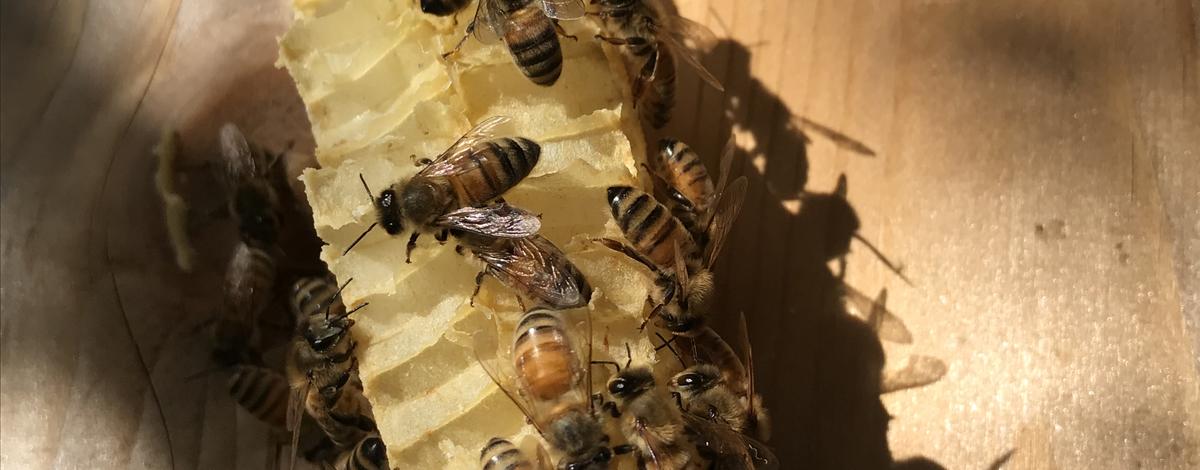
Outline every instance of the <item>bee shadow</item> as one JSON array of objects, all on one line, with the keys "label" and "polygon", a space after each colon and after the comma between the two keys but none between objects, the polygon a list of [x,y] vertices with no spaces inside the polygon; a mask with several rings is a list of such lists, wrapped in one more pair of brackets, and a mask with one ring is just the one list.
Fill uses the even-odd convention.
[{"label": "bee shadow", "polygon": [[[886,469],[905,465],[893,460],[887,441],[889,415],[880,398],[884,352],[875,330],[847,312],[842,300],[842,281],[829,267],[829,261],[846,255],[860,222],[852,205],[841,195],[808,192],[809,162],[807,128],[780,97],[750,74],[751,49],[726,38],[704,58],[707,68],[724,82],[725,96],[695,80],[694,75],[681,72],[675,120],[660,133],[686,141],[704,157],[709,168],[716,168],[716,161],[731,129],[738,133],[740,160],[733,171],[749,178],[749,189],[743,210],[721,257],[714,327],[727,338],[734,338],[739,310],[747,314],[754,353],[757,379],[772,416],[772,445],[786,468],[831,468]],[[916,457],[930,464],[920,468],[942,468],[935,461]],[[660,135],[649,135],[650,149]]]}]

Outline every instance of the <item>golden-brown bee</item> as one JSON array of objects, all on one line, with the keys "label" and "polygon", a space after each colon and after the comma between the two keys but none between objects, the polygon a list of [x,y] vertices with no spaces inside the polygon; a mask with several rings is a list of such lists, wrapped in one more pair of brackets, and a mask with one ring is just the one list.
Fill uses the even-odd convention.
[{"label": "golden-brown bee", "polygon": [[275,180],[282,178],[278,156],[270,156],[251,145],[237,126],[227,122],[220,130],[219,140],[225,169],[224,174],[229,191],[228,211],[236,219],[241,240],[259,247],[274,245],[278,241],[281,222],[281,196]]},{"label": "golden-brown bee", "polygon": [[227,267],[224,282],[224,306],[213,322],[213,359],[220,366],[260,362],[257,349],[259,320],[272,301],[277,272],[274,257],[262,249],[253,247],[244,242],[239,242]]},{"label": "golden-brown bee", "polygon": [[702,333],[690,339],[704,357],[702,361],[675,375],[669,382],[669,389],[683,411],[698,417],[729,426],[735,431],[766,441],[770,433],[769,417],[755,388],[752,352],[745,325],[745,315],[740,316],[743,334],[742,348],[746,355],[744,364],[724,340],[709,328],[705,327]]},{"label": "golden-brown bee", "polygon": [[577,470],[596,470],[608,468],[613,455],[608,436],[604,431],[592,408],[590,369],[587,365],[591,355],[591,322],[588,318],[587,360],[582,360],[562,320],[555,312],[535,308],[523,316],[515,330],[511,351],[511,367],[501,367],[496,359],[479,359],[480,364],[493,380],[525,415],[551,447],[562,454],[557,468]]},{"label": "golden-brown bee", "polygon": [[[561,74],[563,57],[558,35],[563,33],[555,20],[573,20],[583,17],[586,11],[582,0],[480,0],[475,16],[467,28],[467,35],[473,35],[483,44],[491,44],[503,40],[519,70],[535,84],[543,86],[553,85]],[[443,56],[448,56],[458,50],[465,40],[465,36],[454,49]],[[484,21],[482,27],[478,24],[480,20]]]},{"label": "golden-brown bee", "polygon": [[335,470],[388,470],[389,468],[386,452],[386,446],[377,433],[371,433],[357,442],[353,447],[343,450],[331,468]]},{"label": "golden-brown bee", "polygon": [[[540,146],[534,141],[524,138],[493,138],[492,134],[497,127],[508,121],[508,117],[493,117],[483,121],[465,134],[434,160],[424,161],[424,167],[413,178],[393,184],[372,199],[378,220],[367,229],[346,249],[347,253],[378,224],[390,235],[398,235],[408,225],[414,230],[407,244],[406,261],[411,262],[410,255],[421,232],[438,232],[438,240],[444,242],[449,230],[506,238],[520,238],[535,234],[540,228],[540,220],[534,214],[503,204],[484,205],[513,187],[530,173],[540,157]],[[363,178],[368,195],[372,194]]]},{"label": "golden-brown bee", "polygon": [[239,365],[234,367],[233,372],[227,383],[230,395],[240,406],[257,419],[275,428],[282,429],[286,428],[287,407],[289,396],[289,385],[287,379],[279,372],[264,367],[248,365]]},{"label": "golden-brown bee", "polygon": [[687,229],[660,203],[649,194],[629,186],[614,186],[606,190],[613,217],[632,246],[610,239],[599,240],[606,246],[623,253],[646,266],[654,275],[655,288],[651,292],[650,300],[654,307],[647,319],[658,316],[662,319],[662,325],[676,335],[690,335],[702,326],[709,296],[713,286],[712,268],[744,200],[746,181],[744,177],[733,182],[728,190],[721,192],[706,226],[702,231],[706,239],[703,245],[697,243]]},{"label": "golden-brown bee", "polygon": [[620,428],[626,439],[637,452],[639,468],[666,469],[695,469],[704,468],[695,447],[688,437],[683,416],[662,387],[657,387],[652,370],[647,366],[633,366],[627,363],[623,369],[618,366],[618,371],[606,384],[611,401],[604,403],[604,408],[615,418],[619,418]]},{"label": "golden-brown bee", "polygon": [[461,10],[467,6],[471,0],[420,0],[420,9],[425,13],[437,16],[448,16]]},{"label": "golden-brown bee", "polygon": [[469,250],[486,265],[476,277],[472,303],[480,289],[484,276],[490,275],[528,299],[534,301],[535,305],[558,310],[580,307],[588,304],[591,298],[592,290],[585,277],[557,246],[539,234],[523,238],[495,238],[474,234],[454,232],[461,245]]},{"label": "golden-brown bee", "polygon": [[715,45],[717,39],[707,27],[676,15],[670,15],[654,0],[598,0],[599,16],[603,19],[608,36],[598,34],[597,38],[615,45],[624,46],[629,58],[641,61],[640,65],[630,66],[639,70],[632,86],[634,101],[643,120],[656,129],[663,127],[670,119],[675,100],[676,60],[681,59],[696,70],[701,79],[719,91],[725,91],[717,78],[706,70],[697,57],[698,53]]},{"label": "golden-brown bee", "polygon": [[[659,191],[664,194],[672,207],[672,212],[681,223],[689,230],[696,242],[703,246],[709,243],[710,236],[706,231],[713,227],[712,219],[718,212],[714,210],[721,197],[725,193],[736,149],[736,140],[731,135],[721,156],[719,180],[714,184],[709,172],[697,153],[690,147],[684,143],[674,139],[664,139],[659,142],[659,151],[656,158],[650,158],[648,167]],[[734,191],[738,190],[737,185],[746,184],[735,181],[731,187]]]},{"label": "golden-brown bee", "polygon": [[354,320],[347,318],[354,310],[347,311],[340,301],[340,289],[334,288],[333,281],[326,277],[301,279],[297,282],[292,301],[293,313],[300,319],[297,336],[293,341],[287,364],[287,372],[291,392],[287,417],[288,428],[292,431],[293,462],[303,414],[307,413],[337,448],[349,448],[376,429],[369,405],[362,393],[362,386],[357,376],[357,363],[353,353],[356,345],[349,332]]}]

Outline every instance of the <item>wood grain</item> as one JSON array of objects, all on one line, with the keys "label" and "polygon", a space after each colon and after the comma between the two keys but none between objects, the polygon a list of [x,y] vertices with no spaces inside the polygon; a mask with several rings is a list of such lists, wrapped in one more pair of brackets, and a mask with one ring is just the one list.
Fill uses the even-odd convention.
[{"label": "wood grain", "polygon": [[[683,72],[676,121],[667,129],[713,159],[732,126],[746,158],[741,171],[753,181],[745,210],[722,263],[722,306],[749,315],[760,381],[775,416],[775,443],[788,468],[983,468],[1007,458],[1008,468],[1186,468],[1200,465],[1200,296],[1200,109],[1196,1],[878,1],[764,0],[756,2],[680,1],[680,12],[708,25],[723,39],[704,61],[727,87],[724,97]],[[192,328],[213,308],[219,279],[210,268],[187,276],[174,268],[152,183],[151,149],[163,125],[181,128],[186,164],[207,158],[218,123],[232,119],[270,147],[311,151],[302,109],[285,74],[273,68],[275,41],[291,17],[282,1],[149,0],[142,2],[1,2],[0,243],[3,260],[0,305],[0,465],[15,468],[261,468],[266,458],[266,431],[235,412],[219,381],[182,379],[207,367],[204,338]],[[889,304],[913,334],[911,345],[882,342],[863,323],[844,314],[837,299],[837,255],[849,248],[844,280],[870,295],[887,287]],[[880,369],[896,367],[913,354],[940,358],[950,371],[934,385],[878,397]],[[220,229],[196,231],[201,265],[222,265],[232,233]],[[856,231],[903,265],[914,286],[904,284],[849,235]],[[191,171],[183,185],[198,202],[212,192],[203,172]],[[828,195],[841,173],[848,180],[849,201]]]}]

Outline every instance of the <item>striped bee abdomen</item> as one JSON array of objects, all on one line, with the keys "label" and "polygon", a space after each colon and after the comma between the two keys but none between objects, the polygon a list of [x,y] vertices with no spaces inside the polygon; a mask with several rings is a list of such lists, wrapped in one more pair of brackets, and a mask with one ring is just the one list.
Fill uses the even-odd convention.
[{"label": "striped bee abdomen", "polygon": [[684,143],[674,139],[662,139],[659,143],[659,165],[663,177],[670,185],[690,202],[698,213],[706,211],[715,193],[715,188],[708,172],[699,155],[690,147]]},{"label": "striped bee abdomen", "polygon": [[671,55],[669,48],[659,43],[657,47],[657,54],[650,54],[648,60],[656,60],[654,79],[647,85],[637,104],[641,118],[655,129],[660,129],[670,120],[675,102],[676,82],[676,73],[674,56]]},{"label": "striped bee abdomen", "polygon": [[333,468],[340,470],[385,470],[389,468],[386,453],[386,447],[378,434],[371,434],[362,439],[351,449],[347,449],[338,459]]},{"label": "striped bee abdomen", "polygon": [[674,265],[674,243],[678,242],[686,255],[693,250],[693,242],[690,236],[678,221],[671,215],[670,211],[648,194],[642,191],[629,186],[614,186],[608,188],[607,194],[612,215],[627,239],[634,248],[660,267],[670,267]]},{"label": "striped bee abdomen", "polygon": [[540,158],[540,145],[527,138],[519,137],[515,138],[500,138],[478,143],[470,150],[474,169],[449,177],[459,198],[459,203],[464,206],[481,204],[498,197],[513,187],[530,174]]},{"label": "striped bee abdomen", "polygon": [[550,400],[561,396],[573,389],[577,379],[580,375],[580,366],[567,333],[560,319],[553,313],[547,310],[534,310],[525,314],[517,325],[513,347],[513,359],[518,378],[524,392],[540,400]]},{"label": "striped bee abdomen", "polygon": [[244,243],[239,243],[235,249],[233,257],[229,263],[225,277],[225,303],[227,314],[247,323],[254,324],[259,314],[265,309],[270,302],[276,278],[276,265],[273,257],[266,251],[252,247]]},{"label": "striped bee abdomen", "polygon": [[287,407],[289,399],[289,384],[283,375],[273,370],[255,366],[241,365],[235,367],[232,375],[227,383],[230,395],[242,408],[261,421],[269,425],[279,428],[284,428],[286,424]]},{"label": "striped bee abdomen", "polygon": [[[329,307],[337,293],[337,287],[332,280],[326,277],[308,277],[297,280],[293,287],[291,303],[292,312],[299,321],[304,321],[310,316]],[[331,315],[336,315],[340,312],[331,311]],[[340,304],[333,307],[338,308]]]},{"label": "striped bee abdomen", "polygon": [[563,57],[556,30],[553,23],[540,8],[540,2],[529,2],[523,7],[511,12],[509,19],[510,25],[503,38],[516,64],[523,74],[537,85],[546,86],[553,85],[561,74]]},{"label": "striped bee abdomen", "polygon": [[495,437],[490,439],[481,451],[480,462],[483,470],[535,470],[532,462],[511,442],[503,438]]}]

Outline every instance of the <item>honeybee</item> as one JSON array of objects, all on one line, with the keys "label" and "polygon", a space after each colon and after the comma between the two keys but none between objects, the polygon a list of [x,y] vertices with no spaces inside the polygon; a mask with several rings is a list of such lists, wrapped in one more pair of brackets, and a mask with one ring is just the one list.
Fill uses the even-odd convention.
[{"label": "honeybee", "polygon": [[300,319],[297,336],[293,341],[287,364],[287,372],[291,392],[287,416],[288,429],[292,431],[293,465],[301,420],[305,411],[337,448],[347,448],[362,440],[367,434],[376,430],[369,405],[362,393],[362,386],[357,376],[357,363],[353,353],[356,344],[348,332],[354,321],[348,316],[366,304],[348,312],[339,300],[341,290],[327,278],[306,278],[297,282],[291,304],[294,314]]},{"label": "honeybee", "polygon": [[461,245],[469,250],[479,259],[485,263],[485,268],[475,277],[475,288],[471,298],[472,306],[485,276],[490,275],[527,298],[534,300],[539,305],[558,310],[580,307],[588,304],[591,298],[592,289],[584,276],[559,248],[549,240],[537,234],[523,238],[493,238],[476,234],[456,233],[456,237]]},{"label": "honeybee", "polygon": [[725,425],[740,433],[767,440],[770,432],[769,417],[755,388],[752,352],[747,332],[744,313],[740,318],[742,329],[742,347],[746,355],[744,366],[728,344],[709,328],[705,327],[703,333],[691,339],[692,343],[705,352],[706,359],[676,374],[669,382],[669,389],[683,411],[695,416]]},{"label": "honeybee", "polygon": [[[434,160],[423,161],[424,167],[413,178],[393,184],[372,199],[378,221],[372,224],[345,250],[346,254],[378,224],[391,236],[398,235],[408,225],[414,229],[406,248],[406,262],[411,262],[411,253],[421,232],[436,231],[438,240],[444,242],[450,230],[504,238],[520,238],[535,234],[540,228],[540,220],[533,214],[506,204],[481,205],[499,197],[526,177],[537,163],[540,156],[540,146],[534,141],[524,138],[492,138],[495,128],[509,121],[508,117],[492,117],[483,121],[465,134]],[[366,181],[360,175],[364,188],[372,195]]]},{"label": "honeybee", "polygon": [[628,58],[642,60],[639,70],[632,84],[633,99],[642,119],[656,129],[663,127],[670,119],[675,100],[676,72],[676,60],[681,59],[696,70],[700,78],[718,91],[724,91],[723,86],[700,62],[697,51],[708,50],[716,43],[716,38],[707,27],[676,15],[669,15],[660,4],[651,0],[598,0],[600,17],[604,19],[605,28],[610,36],[597,35],[597,38],[614,45],[625,46]]},{"label": "honeybee", "polygon": [[[467,28],[466,34],[454,49],[443,56],[449,56],[458,50],[469,35],[473,35],[482,43],[491,45],[502,39],[519,70],[535,84],[543,86],[553,85],[561,74],[563,58],[558,34],[566,35],[557,24],[556,20],[573,20],[583,17],[586,10],[582,0],[480,0],[474,18]],[[485,27],[478,26],[481,19]]]},{"label": "honeybee", "polygon": [[425,13],[437,16],[447,16],[455,13],[463,9],[469,4],[471,0],[421,0],[420,3],[421,10]]},{"label": "honeybee", "polygon": [[[656,158],[651,158],[648,167],[658,189],[665,194],[674,207],[672,212],[689,231],[699,244],[706,245],[710,237],[706,231],[714,226],[712,218],[719,212],[713,210],[720,197],[725,193],[736,149],[736,140],[732,135],[727,142],[721,157],[719,180],[714,184],[709,172],[697,153],[690,147],[684,143],[674,139],[664,139],[659,142],[659,151]],[[736,191],[738,185],[746,184],[735,181],[731,187]]]},{"label": "honeybee", "polygon": [[343,451],[338,457],[335,463],[331,468],[335,470],[388,470],[389,468],[386,452],[386,446],[377,433],[371,433],[357,442],[354,446]]},{"label": "honeybee", "polygon": [[702,232],[707,240],[701,246],[667,208],[648,194],[629,186],[616,186],[606,189],[612,215],[633,247],[611,239],[599,240],[605,246],[620,252],[641,263],[653,272],[655,288],[651,290],[650,301],[654,306],[647,318],[660,317],[665,328],[677,335],[692,335],[702,326],[707,303],[714,283],[712,268],[728,233],[739,212],[745,195],[746,181],[744,177],[733,182],[728,190],[720,192],[712,216],[706,216],[707,224]]},{"label": "honeybee", "polygon": [[238,404],[250,414],[261,421],[275,428],[282,429],[286,428],[287,410],[287,405],[289,397],[289,385],[287,379],[280,373],[274,370],[263,367],[248,365],[239,365],[234,367],[233,372],[227,383],[230,395]]},{"label": "honeybee", "polygon": [[272,246],[278,241],[281,222],[280,195],[272,181],[272,172],[278,168],[278,157],[272,157],[252,147],[238,127],[230,122],[221,127],[219,137],[225,176],[229,190],[228,210],[237,222],[240,236],[243,241],[259,246]]},{"label": "honeybee", "polygon": [[227,366],[238,364],[260,362],[257,349],[257,325],[262,314],[272,302],[274,295],[273,291],[276,279],[276,264],[273,256],[265,250],[253,247],[244,242],[239,242],[227,267],[224,282],[224,306],[213,322],[213,359],[218,365]]},{"label": "honeybee", "polygon": [[684,419],[679,409],[671,404],[669,396],[661,387],[657,387],[651,367],[640,365],[632,368],[627,361],[626,367],[618,369],[617,373],[607,381],[607,391],[613,401],[605,402],[605,408],[615,418],[619,418],[620,428],[630,445],[637,450],[639,468],[666,469],[696,469],[703,468],[697,449],[689,439]]},{"label": "honeybee", "polygon": [[504,438],[494,437],[487,442],[480,452],[480,463],[483,470],[495,470],[499,469],[510,470],[540,470],[550,468],[549,458],[545,453],[544,447],[538,446],[538,459],[534,461],[525,456],[524,452],[512,442]]},{"label": "honeybee", "polygon": [[582,361],[573,341],[560,317],[552,311],[535,309],[524,314],[515,330],[511,350],[511,367],[500,368],[498,359],[477,358],[483,368],[497,385],[525,415],[551,447],[562,455],[557,465],[559,469],[582,470],[607,469],[613,456],[608,437],[595,415],[591,398],[591,374],[589,365],[591,357],[591,323],[589,315],[587,323],[587,361]]}]

